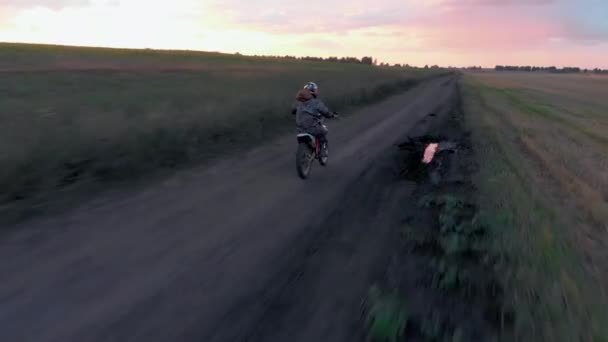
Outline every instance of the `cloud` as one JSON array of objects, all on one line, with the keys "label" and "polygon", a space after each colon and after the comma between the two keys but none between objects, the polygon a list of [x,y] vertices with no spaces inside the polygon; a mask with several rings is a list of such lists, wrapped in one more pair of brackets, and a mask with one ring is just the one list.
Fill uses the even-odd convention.
[{"label": "cloud", "polygon": [[343,49],[343,45],[336,41],[337,40],[323,38],[319,37],[315,37],[313,38],[306,39],[301,42],[303,46],[312,48],[313,49],[332,51]]},{"label": "cloud", "polygon": [[[555,46],[556,41],[568,42],[575,45],[591,45],[607,41],[607,30],[601,30],[585,21],[568,17],[572,11],[564,10],[566,2],[558,0],[429,0],[425,1],[403,0],[374,0],[372,6],[371,1],[343,0],[328,1],[310,0],[303,4],[295,4],[281,0],[264,0],[245,2],[237,0],[212,1],[213,13],[222,17],[228,25],[245,30],[262,32],[292,40],[297,36],[303,40],[303,47],[321,50],[324,44],[327,50],[345,52],[368,49],[382,53],[442,51],[450,53],[485,54],[491,52],[501,54],[519,51],[536,51]],[[343,41],[349,36],[354,44],[362,44],[366,48],[359,49],[349,48]],[[311,35],[325,35],[332,38],[312,39]],[[606,6],[595,6],[595,11],[606,10]],[[589,10],[585,10],[583,18],[587,18]],[[332,46],[337,40],[342,46]]]},{"label": "cloud", "polygon": [[[489,6],[487,0],[482,7],[479,1],[470,1],[468,5],[458,1],[458,6],[446,8],[446,0],[432,3],[427,2],[425,8],[390,9],[364,14],[355,13],[346,15],[349,22],[341,27],[346,27],[348,32],[353,35],[359,35],[362,41],[367,40],[367,45],[377,40],[384,42],[378,47],[385,51],[399,49],[403,51],[440,51],[485,53],[489,49],[497,51],[508,51],[514,49],[534,49],[546,45],[563,31],[553,16],[539,16],[538,13],[547,9],[528,9],[524,11],[512,2],[506,7]],[[400,15],[407,10],[408,15]]]},{"label": "cloud", "polygon": [[311,0],[304,3],[294,4],[290,2],[275,0],[265,0],[245,2],[240,0],[226,0],[222,1],[214,1],[211,7],[214,13],[220,15],[233,25],[269,32],[290,34],[295,33],[343,33],[350,30],[389,25],[399,23],[411,16],[415,11],[415,7],[410,6],[407,1],[381,0],[374,6],[355,1],[336,0],[331,2],[316,0]]},{"label": "cloud", "polygon": [[439,4],[446,6],[460,7],[469,6],[527,6],[550,5],[557,3],[555,0],[444,0]]},{"label": "cloud", "polygon": [[573,42],[577,42],[583,45],[591,45],[603,43],[608,43],[608,29],[604,29],[600,27],[590,27],[589,25],[574,23],[571,22],[562,24],[562,30],[555,38],[559,40],[565,40]]},{"label": "cloud", "polygon": [[0,0],[0,8],[6,7],[13,8],[25,8],[40,7],[44,7],[56,10],[61,9],[67,7],[77,7],[86,6],[92,3],[90,0]]},{"label": "cloud", "polygon": [[[214,1],[212,6],[214,13],[218,13],[232,25],[245,29],[284,35],[319,33],[343,35],[352,32],[385,28],[384,32],[395,32],[414,29],[429,38],[428,44],[445,44],[449,47],[465,48],[468,43],[473,50],[488,47],[493,47],[504,41],[511,47],[525,47],[548,41],[553,35],[551,31],[555,31],[554,18],[546,16],[547,8],[553,7],[557,4],[555,0],[430,0],[426,1],[400,0],[375,0],[372,5],[367,1],[339,0],[331,1],[309,0],[303,5],[277,0],[263,0],[246,2],[239,0]],[[531,29],[530,34],[523,33],[521,27]],[[385,34],[367,32],[367,36]]]},{"label": "cloud", "polygon": [[560,23],[562,29],[560,38],[587,45],[591,44],[595,44],[603,42],[608,42],[608,3],[604,2],[590,0],[584,6],[573,4],[569,4],[561,9],[561,19]]}]

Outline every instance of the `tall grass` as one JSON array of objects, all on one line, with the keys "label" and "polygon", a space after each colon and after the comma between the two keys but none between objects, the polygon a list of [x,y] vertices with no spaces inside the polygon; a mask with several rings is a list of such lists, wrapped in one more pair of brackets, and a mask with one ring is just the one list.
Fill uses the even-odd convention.
[{"label": "tall grass", "polygon": [[204,160],[224,153],[232,147],[244,145],[290,131],[294,120],[290,113],[295,93],[306,81],[314,80],[321,86],[322,96],[329,106],[337,110],[369,103],[411,86],[422,79],[433,76],[432,72],[419,70],[386,69],[360,65],[295,61],[193,52],[164,52],[141,50],[122,50],[0,44],[0,110],[0,204],[30,198],[85,180],[106,180],[125,179],[161,168],[170,168],[190,162]]}]

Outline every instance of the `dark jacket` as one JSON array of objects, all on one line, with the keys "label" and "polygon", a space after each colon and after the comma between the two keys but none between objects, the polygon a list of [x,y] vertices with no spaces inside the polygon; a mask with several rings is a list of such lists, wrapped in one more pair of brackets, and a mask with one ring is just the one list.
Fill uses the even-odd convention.
[{"label": "dark jacket", "polygon": [[324,117],[331,118],[333,115],[322,101],[315,97],[307,89],[301,89],[296,96],[296,103],[292,112],[292,113],[296,115],[296,124],[298,128],[305,130],[322,124],[322,118]]}]

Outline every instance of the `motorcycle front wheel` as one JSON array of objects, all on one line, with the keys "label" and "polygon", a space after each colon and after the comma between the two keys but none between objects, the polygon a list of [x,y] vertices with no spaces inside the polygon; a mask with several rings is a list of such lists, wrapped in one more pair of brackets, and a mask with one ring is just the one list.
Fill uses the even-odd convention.
[{"label": "motorcycle front wheel", "polygon": [[313,152],[309,146],[305,143],[299,143],[298,148],[296,154],[296,165],[298,174],[300,178],[305,179],[309,176],[312,166],[312,162],[314,158]]}]

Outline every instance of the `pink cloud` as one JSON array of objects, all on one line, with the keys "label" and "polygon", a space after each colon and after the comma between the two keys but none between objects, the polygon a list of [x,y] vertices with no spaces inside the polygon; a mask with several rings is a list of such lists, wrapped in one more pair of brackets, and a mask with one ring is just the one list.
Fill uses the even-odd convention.
[{"label": "pink cloud", "polygon": [[411,26],[428,33],[427,39],[429,44],[435,47],[451,49],[483,50],[490,49],[503,50],[517,48],[534,48],[549,43],[551,39],[559,35],[561,30],[560,26],[550,20],[536,17],[528,17],[521,15],[504,15],[500,16],[490,15],[485,11],[476,11],[465,7],[457,9],[453,9],[431,17],[421,18],[406,26]]},{"label": "pink cloud", "polygon": [[516,6],[525,5],[525,6],[548,5],[553,4],[557,1],[553,0],[445,0],[440,4],[445,5],[458,7],[465,6],[473,6],[477,5],[486,6]]},{"label": "pink cloud", "polygon": [[332,50],[341,49],[343,48],[342,44],[341,44],[335,40],[328,39],[322,38],[310,38],[312,39],[307,39],[302,42],[302,45],[306,47],[310,47],[316,49]]},{"label": "pink cloud", "polygon": [[9,8],[4,8],[0,6],[0,28],[9,26],[11,25],[16,12],[15,9]]},{"label": "pink cloud", "polygon": [[376,4],[372,5],[343,0],[337,0],[330,2],[319,0],[310,0],[306,2],[304,7],[280,0],[264,0],[253,2],[245,2],[238,0],[225,0],[214,2],[211,7],[215,13],[220,14],[234,25],[267,32],[292,34],[321,33],[343,33],[347,31],[365,28],[385,26],[398,23],[405,18],[410,17],[415,8],[407,4],[407,1],[389,0],[381,0]]},{"label": "pink cloud", "polygon": [[[412,24],[405,23],[404,27],[415,27],[423,31],[429,32],[428,43],[435,48],[459,49],[474,51],[481,51],[489,49],[497,51],[506,51],[514,49],[523,49],[536,50],[550,47],[560,40],[576,45],[586,46],[608,42],[608,27],[604,30],[587,22],[582,22],[573,18],[564,19],[547,9],[539,8],[528,8],[524,10],[516,6],[512,6],[504,8],[471,6],[461,5],[457,8],[448,9],[434,15],[416,19]],[[545,1],[537,1],[536,4],[545,4]],[[484,3],[494,2],[498,0],[490,0]]]},{"label": "pink cloud", "polygon": [[[415,30],[418,34],[418,38],[425,39],[428,46],[443,48],[480,50],[490,48],[504,49],[517,48],[530,48],[549,43],[554,38],[569,39],[575,35],[562,27],[562,23],[545,9],[554,6],[556,0],[442,0],[424,4],[413,1],[378,0],[364,9],[351,1],[339,0],[330,3],[318,0],[311,0],[306,4],[315,11],[305,11],[300,7],[284,1],[274,0],[261,0],[261,2],[244,2],[237,0],[225,0],[215,4],[213,8],[220,13],[234,25],[248,29],[277,34],[303,35],[311,33],[340,34],[361,30],[383,28],[384,32],[397,32]],[[368,36],[382,36],[383,33],[361,33]],[[589,33],[589,37],[597,38],[597,33]]]}]

